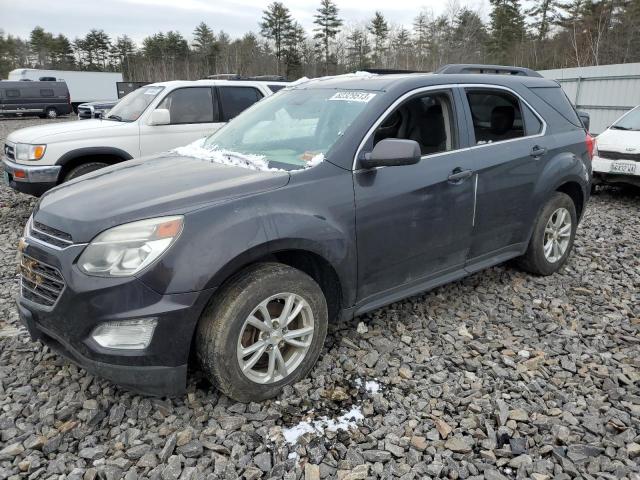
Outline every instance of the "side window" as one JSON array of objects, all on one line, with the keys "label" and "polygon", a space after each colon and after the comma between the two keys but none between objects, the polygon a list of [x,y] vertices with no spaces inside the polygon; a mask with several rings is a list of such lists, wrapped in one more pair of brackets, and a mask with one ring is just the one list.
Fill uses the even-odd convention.
[{"label": "side window", "polygon": [[20,97],[20,91],[17,89],[7,89],[6,92],[6,97],[9,98],[16,98]]},{"label": "side window", "polygon": [[543,125],[540,119],[533,112],[528,106],[523,104],[522,107],[525,127],[525,131],[527,136],[536,135],[541,133]]},{"label": "side window", "polygon": [[274,93],[286,87],[286,85],[272,84],[267,84],[268,88]]},{"label": "side window", "polygon": [[252,87],[228,87],[218,87],[223,116],[222,121],[227,122],[249,107],[261,99],[263,96],[258,90]]},{"label": "side window", "polygon": [[472,91],[467,90],[467,95],[473,122],[476,144],[483,144],[503,141],[524,136],[524,123],[519,100],[513,95],[507,92],[489,91],[484,90]]},{"label": "side window", "polygon": [[40,96],[45,97],[53,97],[54,95],[54,91],[51,89],[40,89]]},{"label": "side window", "polygon": [[157,108],[166,109],[170,111],[170,124],[213,123],[216,116],[214,111],[213,90],[209,87],[190,87],[177,89],[169,93],[162,101]]},{"label": "side window", "polygon": [[373,146],[381,140],[389,138],[415,140],[420,146],[422,155],[427,155],[457,149],[457,137],[455,133],[454,114],[450,97],[447,93],[429,93],[411,98],[402,104],[388,116],[384,120],[375,131],[373,139]]}]

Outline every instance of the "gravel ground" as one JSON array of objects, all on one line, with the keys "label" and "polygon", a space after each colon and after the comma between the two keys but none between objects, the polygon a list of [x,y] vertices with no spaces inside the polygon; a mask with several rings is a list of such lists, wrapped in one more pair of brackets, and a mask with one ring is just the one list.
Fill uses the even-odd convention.
[{"label": "gravel ground", "polygon": [[[563,272],[547,278],[529,276],[508,265],[496,267],[425,294],[384,307],[349,324],[332,325],[323,355],[310,377],[284,392],[278,399],[260,404],[237,404],[213,390],[197,371],[191,373],[187,396],[174,399],[145,398],[122,390],[81,370],[41,345],[32,342],[18,325],[13,300],[17,292],[14,247],[35,200],[0,186],[0,349],[0,479],[174,479],[340,478],[447,478],[451,479],[568,478],[640,479],[640,320],[639,194],[635,192],[607,189],[592,199],[577,235],[574,252]],[[0,121],[0,134],[35,121]],[[353,428],[336,431],[336,418]],[[291,444],[292,434],[308,431]]]}]

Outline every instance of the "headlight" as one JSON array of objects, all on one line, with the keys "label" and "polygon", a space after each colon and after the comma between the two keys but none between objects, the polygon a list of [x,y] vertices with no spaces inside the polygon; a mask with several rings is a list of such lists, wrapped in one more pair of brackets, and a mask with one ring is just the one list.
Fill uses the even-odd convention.
[{"label": "headlight", "polygon": [[111,277],[131,276],[148,266],[161,256],[168,249],[181,233],[183,225],[183,216],[170,216],[139,221],[114,227],[101,233],[85,248],[78,261],[78,265],[81,270],[89,275]]},{"label": "headlight", "polygon": [[18,143],[15,148],[15,156],[17,160],[33,160],[31,161],[39,160],[43,157],[46,150],[46,145],[32,145],[28,144]]}]

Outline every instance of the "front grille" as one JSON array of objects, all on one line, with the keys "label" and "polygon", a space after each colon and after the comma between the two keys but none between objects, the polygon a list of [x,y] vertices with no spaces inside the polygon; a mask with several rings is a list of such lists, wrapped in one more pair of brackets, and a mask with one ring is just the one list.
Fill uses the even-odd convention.
[{"label": "front grille", "polygon": [[30,237],[32,237],[44,243],[60,248],[64,248],[69,246],[73,243],[71,235],[67,233],[45,225],[35,221],[33,221],[28,233]]},{"label": "front grille", "polygon": [[20,259],[20,272],[21,294],[24,298],[32,302],[48,307],[53,307],[64,289],[65,285],[64,279],[57,269],[27,255],[21,254]]},{"label": "front grille", "polygon": [[608,159],[617,160],[629,160],[633,161],[640,162],[640,153],[626,153],[610,151],[603,150],[599,150],[598,155],[599,157]]},{"label": "front grille", "polygon": [[15,150],[14,146],[5,143],[4,148],[4,152],[7,158],[11,160],[15,160]]}]

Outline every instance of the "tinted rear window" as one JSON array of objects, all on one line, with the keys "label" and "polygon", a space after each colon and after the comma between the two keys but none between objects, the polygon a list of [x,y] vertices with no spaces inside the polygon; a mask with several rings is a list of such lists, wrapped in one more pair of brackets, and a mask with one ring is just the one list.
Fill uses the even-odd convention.
[{"label": "tinted rear window", "polygon": [[236,116],[244,110],[255,103],[262,98],[262,94],[257,89],[250,87],[219,87],[219,93],[224,117],[222,121],[228,121]]},{"label": "tinted rear window", "polygon": [[574,108],[561,87],[530,87],[530,90],[533,92],[561,115],[571,123],[578,127],[582,127],[582,123],[577,114]]}]

